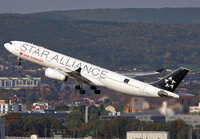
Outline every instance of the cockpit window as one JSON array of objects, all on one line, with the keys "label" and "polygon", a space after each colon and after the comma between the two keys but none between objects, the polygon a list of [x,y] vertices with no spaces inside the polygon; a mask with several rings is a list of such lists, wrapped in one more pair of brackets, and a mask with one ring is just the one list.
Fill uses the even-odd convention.
[{"label": "cockpit window", "polygon": [[15,45],[15,44],[12,40],[10,43],[11,45]]}]

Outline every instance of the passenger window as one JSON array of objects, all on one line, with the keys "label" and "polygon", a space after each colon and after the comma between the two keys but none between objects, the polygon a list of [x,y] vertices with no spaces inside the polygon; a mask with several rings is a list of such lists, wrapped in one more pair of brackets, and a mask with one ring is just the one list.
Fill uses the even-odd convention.
[{"label": "passenger window", "polygon": [[127,83],[129,82],[129,79],[125,79],[124,82]]}]

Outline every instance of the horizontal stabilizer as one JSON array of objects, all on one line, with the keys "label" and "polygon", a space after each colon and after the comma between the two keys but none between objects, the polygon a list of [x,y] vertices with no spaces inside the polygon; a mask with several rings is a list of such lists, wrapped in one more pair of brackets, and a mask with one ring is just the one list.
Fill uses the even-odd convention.
[{"label": "horizontal stabilizer", "polygon": [[181,97],[186,96],[191,96],[191,97],[195,96],[195,95],[184,93],[175,93]]}]

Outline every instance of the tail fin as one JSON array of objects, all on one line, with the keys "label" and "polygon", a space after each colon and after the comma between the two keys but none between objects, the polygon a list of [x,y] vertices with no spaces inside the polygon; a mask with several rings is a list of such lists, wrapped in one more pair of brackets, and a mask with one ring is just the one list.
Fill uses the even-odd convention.
[{"label": "tail fin", "polygon": [[182,81],[189,71],[188,69],[181,67],[180,68],[169,74],[160,80],[157,81],[151,84],[152,85],[159,88],[169,91],[174,92],[175,89],[177,88],[181,81]]}]

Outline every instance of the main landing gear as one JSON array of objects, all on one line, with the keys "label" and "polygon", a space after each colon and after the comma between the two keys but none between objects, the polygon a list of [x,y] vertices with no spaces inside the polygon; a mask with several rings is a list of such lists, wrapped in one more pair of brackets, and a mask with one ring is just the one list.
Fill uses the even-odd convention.
[{"label": "main landing gear", "polygon": [[75,88],[77,91],[78,89],[80,94],[85,94],[86,93],[84,89],[83,91],[83,87],[80,85],[76,85]]},{"label": "main landing gear", "polygon": [[20,66],[21,64],[21,58],[18,57],[17,60],[17,66]]},{"label": "main landing gear", "polygon": [[[84,91],[82,85],[76,85],[75,88],[77,91],[78,89],[80,94],[85,94],[86,93],[85,89]],[[98,91],[96,86],[91,86],[90,89],[95,91],[93,92],[96,94],[100,94],[101,92],[99,89]]]},{"label": "main landing gear", "polygon": [[93,92],[96,94],[100,94],[101,92],[99,89],[98,91],[96,86],[91,86],[90,89],[95,91]]}]

